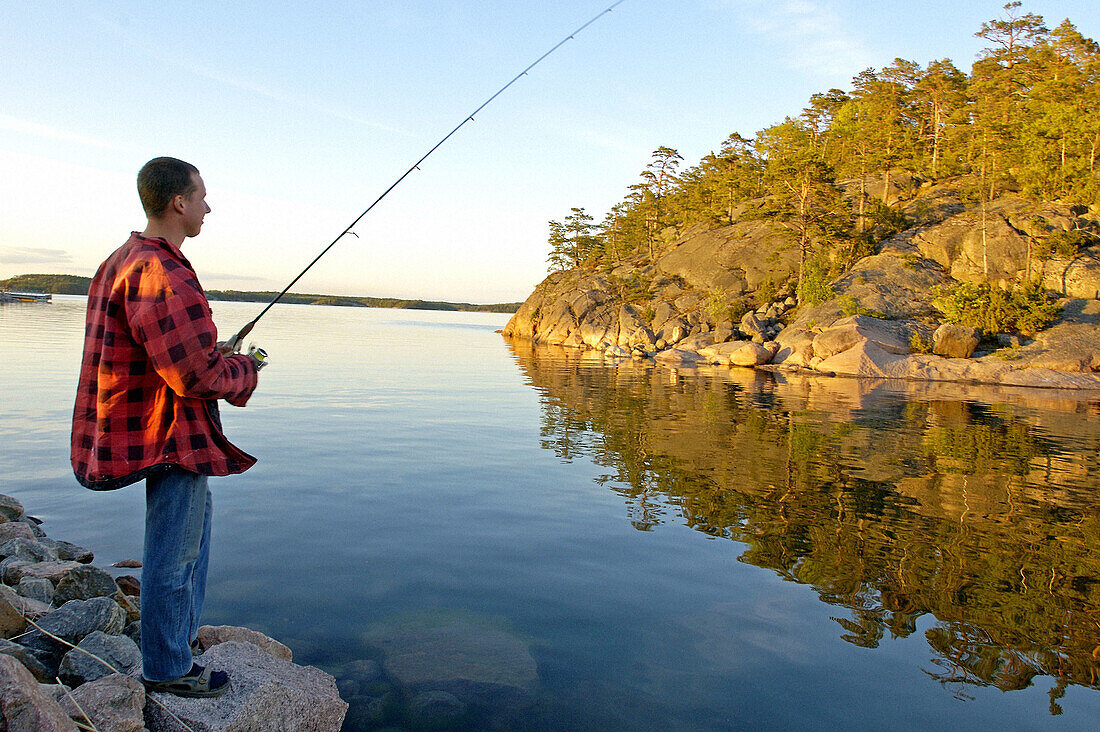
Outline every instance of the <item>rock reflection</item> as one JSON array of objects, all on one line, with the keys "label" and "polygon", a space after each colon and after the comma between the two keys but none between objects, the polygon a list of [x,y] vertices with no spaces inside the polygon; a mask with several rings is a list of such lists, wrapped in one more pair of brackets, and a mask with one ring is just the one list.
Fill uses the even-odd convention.
[{"label": "rock reflection", "polygon": [[588,459],[608,470],[599,481],[627,499],[627,517],[639,530],[651,530],[666,521],[680,521],[708,535],[744,544],[740,560],[814,587],[822,600],[845,610],[836,619],[842,639],[865,648],[915,633],[921,616],[931,659],[926,672],[965,698],[966,685],[991,685],[1007,691],[1027,687],[1037,675],[1052,677],[1051,714],[1067,685],[1100,685],[1100,498],[1097,494],[1100,439],[1100,394],[951,384],[893,382],[782,376],[741,369],[688,369],[679,372],[628,360],[614,367],[589,354],[517,341],[510,345],[530,384],[542,394],[542,444],[564,460]]}]

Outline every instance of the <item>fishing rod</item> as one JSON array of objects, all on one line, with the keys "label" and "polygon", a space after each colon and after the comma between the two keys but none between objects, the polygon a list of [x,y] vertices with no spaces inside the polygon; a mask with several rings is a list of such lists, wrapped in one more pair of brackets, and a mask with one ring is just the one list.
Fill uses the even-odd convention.
[{"label": "fishing rod", "polygon": [[349,233],[358,238],[358,234],[351,230],[382,200],[434,152],[493,101],[533,68],[559,48],[605,15],[610,13],[625,0],[618,0],[572,32],[539,57],[487,99],[433,146],[404,173],[398,178],[361,213],[296,276],[255,318],[250,321],[227,342],[225,348],[235,352],[239,349],[243,340],[251,331],[259,320],[339,241]]}]

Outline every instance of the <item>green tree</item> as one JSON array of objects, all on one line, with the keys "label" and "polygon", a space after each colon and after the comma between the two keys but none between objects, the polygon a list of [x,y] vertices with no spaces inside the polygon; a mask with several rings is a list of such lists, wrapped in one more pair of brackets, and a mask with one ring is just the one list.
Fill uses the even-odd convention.
[{"label": "green tree", "polygon": [[548,222],[549,229],[548,242],[550,246],[548,257],[548,263],[551,270],[563,271],[571,267],[569,247],[563,224],[557,221],[552,220]]},{"label": "green tree", "polygon": [[802,288],[805,261],[819,248],[849,234],[850,211],[835,180],[832,169],[822,161],[813,144],[813,135],[804,123],[788,118],[784,123],[766,129],[758,135],[759,145],[767,159],[766,175],[770,196],[764,215],[794,233],[799,252],[798,284]]},{"label": "green tree", "polygon": [[913,86],[913,106],[918,119],[918,137],[922,145],[922,158],[925,162],[924,169],[934,180],[940,176],[945,156],[950,159],[952,171],[958,161],[952,157],[949,151],[955,137],[952,133],[955,127],[961,123],[960,114],[966,107],[966,77],[948,58],[930,63]]}]

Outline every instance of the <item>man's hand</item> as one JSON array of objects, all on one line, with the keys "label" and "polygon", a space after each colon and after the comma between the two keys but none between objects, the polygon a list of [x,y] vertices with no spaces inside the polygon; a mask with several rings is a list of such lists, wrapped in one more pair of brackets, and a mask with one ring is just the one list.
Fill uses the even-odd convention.
[{"label": "man's hand", "polygon": [[216,350],[217,350],[224,355],[230,355],[239,353],[240,349],[240,344],[235,338],[228,341],[220,341],[216,343]]}]

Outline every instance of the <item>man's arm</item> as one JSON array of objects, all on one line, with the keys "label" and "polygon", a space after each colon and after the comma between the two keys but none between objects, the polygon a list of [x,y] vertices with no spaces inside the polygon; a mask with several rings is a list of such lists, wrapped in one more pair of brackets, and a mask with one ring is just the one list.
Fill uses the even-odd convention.
[{"label": "man's arm", "polygon": [[142,344],[155,369],[173,391],[181,396],[205,399],[224,399],[236,406],[244,406],[257,385],[257,368],[251,359],[244,355],[224,355],[215,348],[217,331],[209,313],[209,307],[200,293],[189,286],[170,288],[168,297],[156,302],[128,304],[132,335]]}]

